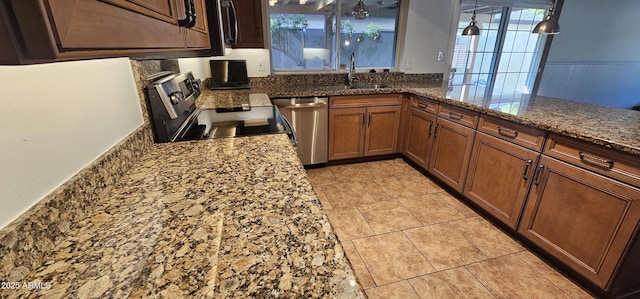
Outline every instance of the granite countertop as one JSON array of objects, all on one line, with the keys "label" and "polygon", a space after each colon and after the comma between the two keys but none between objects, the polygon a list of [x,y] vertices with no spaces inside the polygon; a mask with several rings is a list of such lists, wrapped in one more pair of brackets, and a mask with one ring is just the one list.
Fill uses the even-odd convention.
[{"label": "granite countertop", "polygon": [[93,206],[87,217],[65,236],[65,240],[55,246],[45,258],[44,265],[23,275],[19,280],[41,283],[37,289],[20,288],[16,290],[2,289],[1,298],[121,298],[125,297],[144,298],[246,298],[250,297],[359,298],[364,295],[322,208],[286,135],[279,134],[153,145],[113,188],[103,194],[103,198]]},{"label": "granite countertop", "polygon": [[531,99],[521,99],[514,101],[519,103],[519,108],[509,113],[504,112],[485,103],[468,100],[461,101],[447,97],[447,91],[440,83],[408,82],[392,83],[393,88],[378,89],[328,90],[322,86],[316,86],[311,83],[294,86],[279,86],[256,88],[250,90],[236,91],[217,91],[205,90],[198,102],[198,106],[213,107],[239,106],[243,103],[247,103],[247,95],[252,94],[264,97],[278,98],[353,95],[391,93],[408,93],[433,99],[445,103],[458,106],[485,114],[516,122],[585,141],[630,154],[640,156],[640,112],[631,110],[611,108],[578,102],[546,97],[535,97]]}]

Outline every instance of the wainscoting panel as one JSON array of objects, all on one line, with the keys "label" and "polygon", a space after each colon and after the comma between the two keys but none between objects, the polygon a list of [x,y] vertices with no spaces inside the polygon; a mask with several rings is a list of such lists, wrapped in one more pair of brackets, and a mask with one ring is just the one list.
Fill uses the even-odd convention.
[{"label": "wainscoting panel", "polygon": [[640,104],[640,61],[618,61],[614,62],[557,62],[547,63],[537,95],[553,97],[618,108],[630,108]]}]

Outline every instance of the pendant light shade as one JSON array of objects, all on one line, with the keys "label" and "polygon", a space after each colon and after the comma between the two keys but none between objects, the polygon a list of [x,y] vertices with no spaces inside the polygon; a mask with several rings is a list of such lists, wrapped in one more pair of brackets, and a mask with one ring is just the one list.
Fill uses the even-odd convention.
[{"label": "pendant light shade", "polygon": [[370,16],[369,15],[369,11],[365,4],[364,5],[363,0],[359,0],[357,4],[354,6],[351,14],[357,19],[365,19]]},{"label": "pendant light shade", "polygon": [[560,26],[554,15],[555,6],[553,2],[550,7],[547,15],[545,16],[544,20],[537,24],[534,28],[532,32],[542,34],[556,34],[560,33]]},{"label": "pendant light shade", "polygon": [[475,17],[476,19],[477,0],[476,0],[470,24],[463,30],[462,35],[467,36],[479,35],[480,31],[476,24]]}]

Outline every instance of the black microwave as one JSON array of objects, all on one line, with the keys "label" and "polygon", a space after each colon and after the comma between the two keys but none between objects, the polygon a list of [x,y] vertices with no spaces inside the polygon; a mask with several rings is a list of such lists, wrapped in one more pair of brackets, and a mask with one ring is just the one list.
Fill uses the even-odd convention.
[{"label": "black microwave", "polygon": [[236,9],[232,0],[206,0],[206,5],[210,35],[210,41],[211,47],[210,52],[211,56],[219,56],[224,55],[225,48],[230,48],[237,44],[238,36],[238,26]]}]

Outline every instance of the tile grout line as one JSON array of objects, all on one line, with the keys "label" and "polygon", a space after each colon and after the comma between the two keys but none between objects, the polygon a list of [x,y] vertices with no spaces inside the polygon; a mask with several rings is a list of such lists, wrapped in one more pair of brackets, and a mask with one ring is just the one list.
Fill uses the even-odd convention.
[{"label": "tile grout line", "polygon": [[[468,268],[469,265],[472,265],[481,262],[477,262],[467,265],[465,265],[463,266],[466,271],[473,276],[474,279],[480,283],[483,287],[492,297],[496,299],[498,298],[484,283],[470,270]],[[493,258],[489,259],[490,260]],[[485,261],[487,261],[486,259]]]},{"label": "tile grout line", "polygon": [[[570,294],[563,288],[552,281],[545,275],[539,271],[538,270],[537,268],[530,264],[518,255],[522,252],[514,253],[514,255],[535,272],[541,276],[543,278],[563,292],[567,297],[572,298],[574,297]],[[541,259],[538,257],[530,251],[526,250],[528,252],[535,257],[539,259]],[[559,273],[561,272],[559,272],[552,268],[555,272]],[[546,264],[546,263],[543,259],[542,262]],[[564,275],[560,274],[561,275],[565,278]],[[573,283],[570,279],[569,281]],[[590,295],[591,294],[587,292],[587,294],[589,294]]]},{"label": "tile grout line", "polygon": [[[401,186],[415,195],[408,197],[404,196],[396,197],[398,193],[392,192],[379,183],[378,184],[385,196],[383,200],[375,200],[371,192],[365,186],[364,182],[369,182],[385,179],[373,175],[371,179],[348,181],[352,183],[358,183],[371,198],[376,201],[369,203],[354,204],[350,203],[349,205],[355,207],[358,215],[362,217],[373,234],[371,235],[349,240],[346,242],[351,242],[357,256],[364,266],[364,268],[373,281],[374,285],[366,290],[406,281],[417,295],[421,297],[409,280],[451,270],[457,268],[461,268],[471,274],[493,298],[498,298],[468,267],[473,265],[511,255],[516,255],[518,259],[524,263],[537,274],[552,285],[561,290],[563,294],[571,298],[572,297],[568,290],[561,287],[552,281],[532,265],[531,265],[518,255],[523,252],[530,252],[527,248],[499,228],[497,228],[501,236],[506,235],[523,249],[493,257],[484,252],[462,231],[454,226],[452,222],[478,217],[486,221],[484,217],[474,210],[467,206],[473,212],[473,216],[468,216],[466,210],[460,209],[449,200],[441,197],[444,195],[452,196],[457,200],[456,196],[450,194],[445,190],[440,190],[423,194],[417,194],[410,190],[401,178],[412,174],[402,171],[389,176],[399,182]],[[432,267],[434,271],[426,274],[379,285],[372,276],[369,268],[363,259],[361,254],[353,241],[376,237],[395,233],[400,232]],[[429,194],[435,194],[445,202],[447,206],[452,208],[463,216],[463,218],[427,224],[416,218],[421,224],[420,226],[402,229],[381,233],[375,231],[358,206],[387,201],[387,198],[391,198],[400,203],[400,206],[407,210],[412,217],[418,217],[399,199],[406,198],[418,197]],[[405,232],[409,230],[433,226],[441,224],[445,224],[454,229],[458,233],[480,253],[487,259],[484,259],[456,267],[449,268],[441,270],[436,269],[433,264],[408,236]],[[339,184],[338,178],[333,170],[333,166],[329,166],[329,172],[333,175],[334,179],[331,184],[320,185],[320,192],[324,192],[323,187],[327,185],[334,185]],[[384,160],[390,166],[402,168],[389,160]],[[346,164],[344,168],[348,172],[356,167],[350,168]],[[330,204],[328,197],[325,192],[325,197]],[[591,294],[585,291],[590,297]],[[489,222],[493,228],[493,223]],[[572,280],[568,281],[575,284]],[[466,205],[463,201],[461,204]],[[430,180],[427,176],[426,179]]]}]

